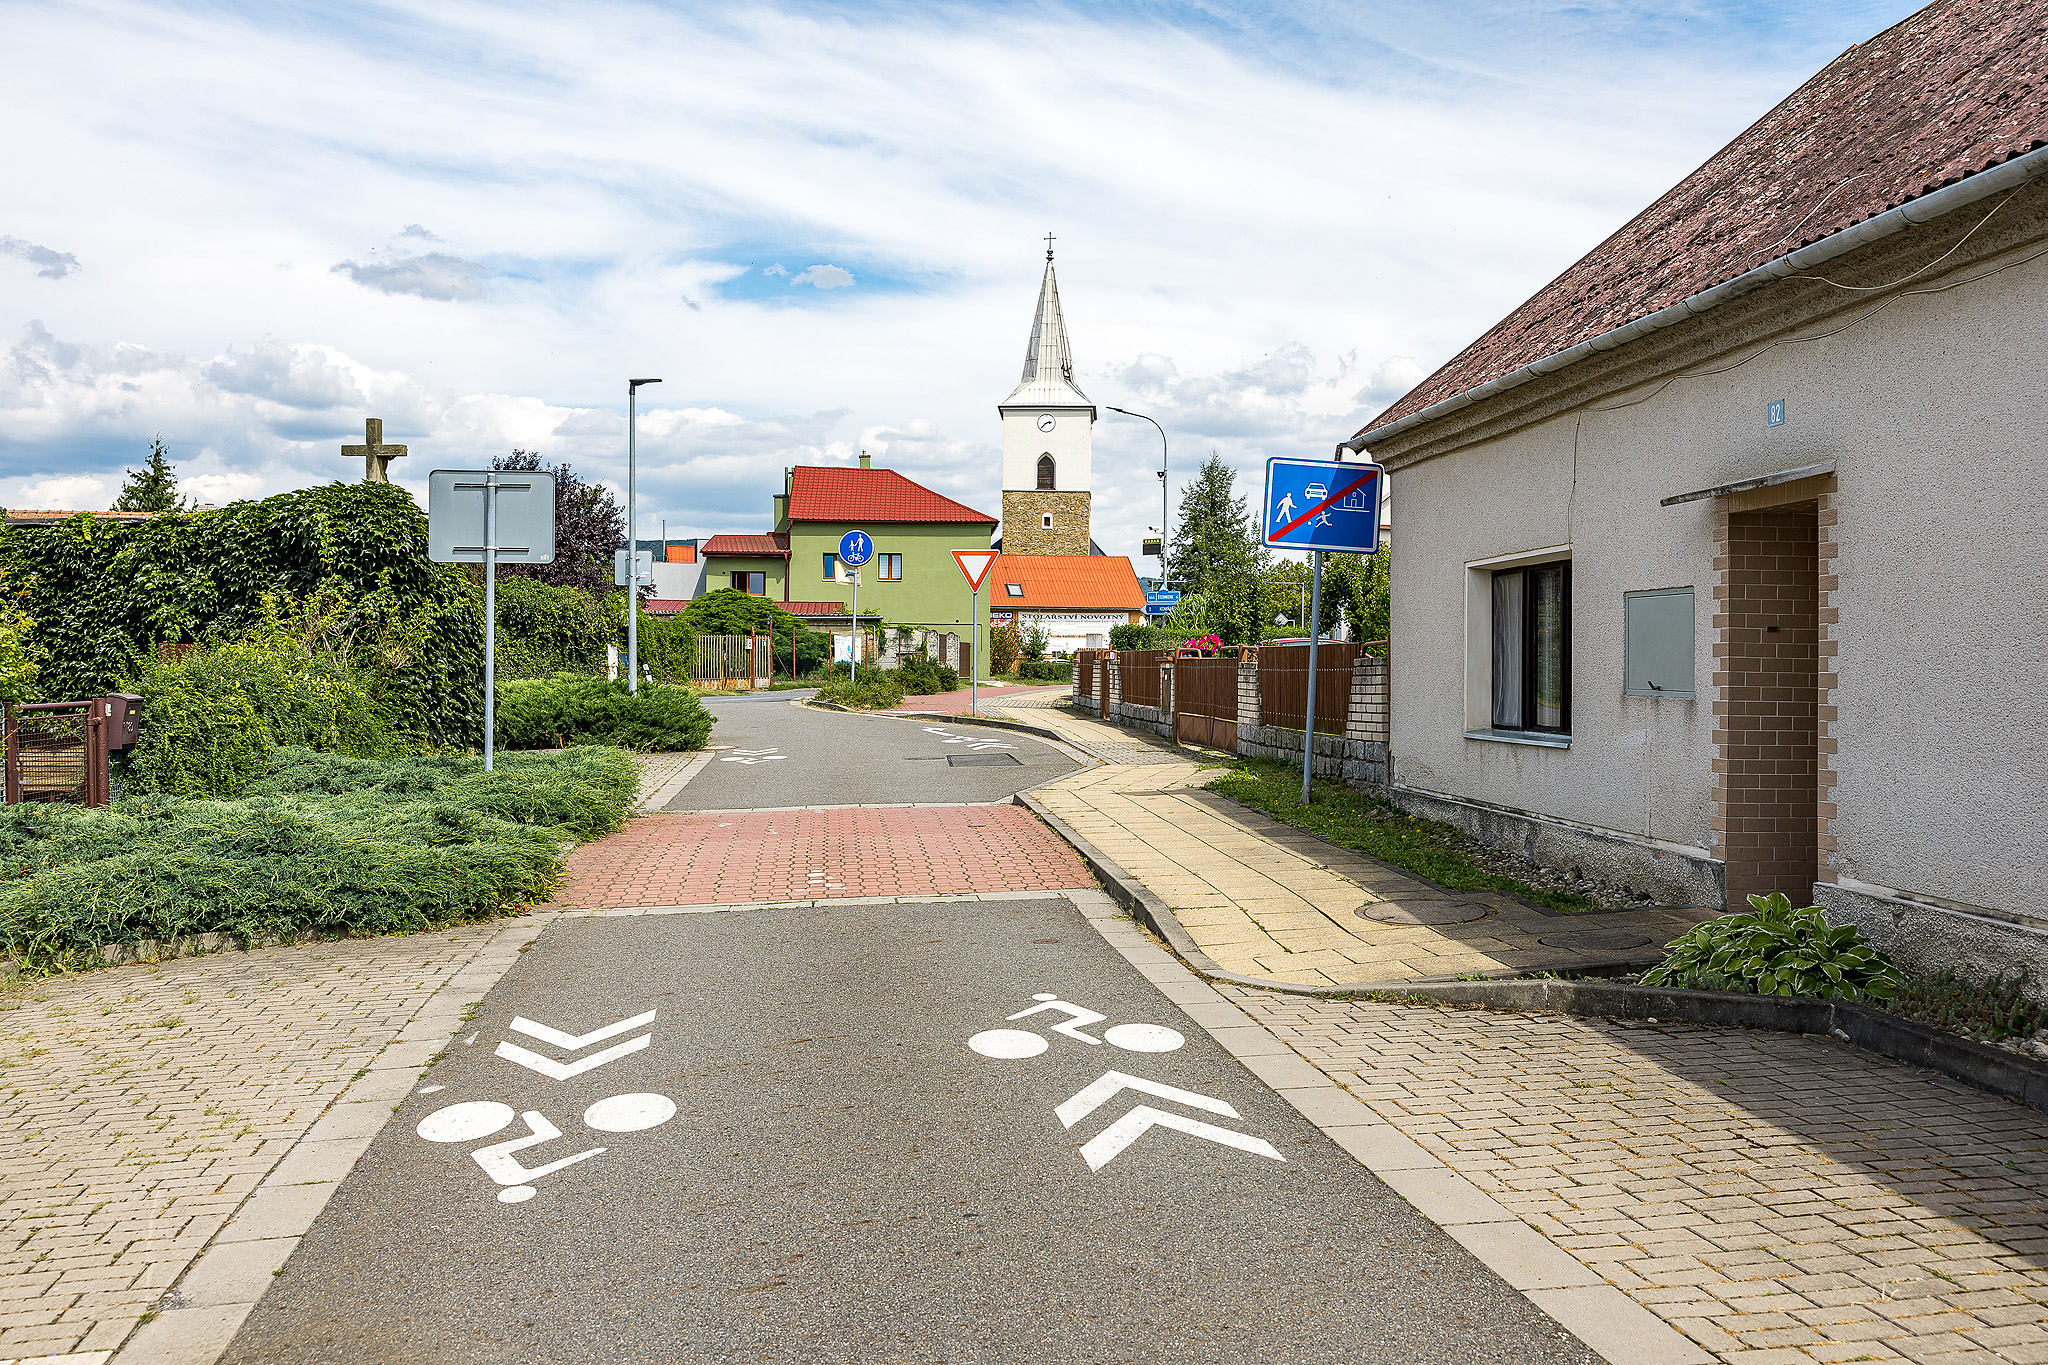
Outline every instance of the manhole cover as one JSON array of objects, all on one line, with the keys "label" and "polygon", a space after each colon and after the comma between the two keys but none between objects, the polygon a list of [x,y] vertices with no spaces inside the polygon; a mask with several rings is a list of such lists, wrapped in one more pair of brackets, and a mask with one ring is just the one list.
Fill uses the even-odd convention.
[{"label": "manhole cover", "polygon": [[1542,938],[1538,941],[1545,946],[1586,951],[1618,951],[1645,946],[1653,942],[1650,936],[1623,930],[1597,930],[1556,934]]},{"label": "manhole cover", "polygon": [[986,766],[1016,764],[1021,762],[1014,754],[1005,753],[988,753],[984,754],[958,754],[946,756],[949,766]]},{"label": "manhole cover", "polygon": [[1403,905],[1392,902],[1372,902],[1353,911],[1360,918],[1383,923],[1401,925],[1448,925],[1472,922],[1490,914],[1489,906],[1473,902],[1444,902],[1422,901]]}]

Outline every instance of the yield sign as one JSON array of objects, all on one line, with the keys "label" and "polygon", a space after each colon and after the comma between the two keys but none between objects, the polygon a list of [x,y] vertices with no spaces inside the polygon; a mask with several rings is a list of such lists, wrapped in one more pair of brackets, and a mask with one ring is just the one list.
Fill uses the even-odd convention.
[{"label": "yield sign", "polygon": [[951,553],[970,585],[971,590],[977,592],[1001,552],[994,550],[956,550]]}]

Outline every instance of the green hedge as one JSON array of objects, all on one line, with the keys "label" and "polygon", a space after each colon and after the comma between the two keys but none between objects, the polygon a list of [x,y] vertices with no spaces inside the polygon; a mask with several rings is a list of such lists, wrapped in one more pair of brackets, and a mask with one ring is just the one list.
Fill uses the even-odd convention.
[{"label": "green hedge", "polygon": [[496,701],[497,742],[510,749],[552,748],[570,744],[611,744],[639,750],[666,751],[702,748],[715,719],[686,687],[643,684],[637,697],[630,695],[624,683],[565,675],[545,680],[514,681],[498,685]]},{"label": "green hedge", "polygon": [[48,699],[79,699],[133,688],[162,643],[216,643],[240,639],[277,609],[363,677],[389,728],[428,744],[472,746],[481,738],[482,595],[480,577],[467,566],[437,565],[426,558],[426,514],[405,490],[393,485],[335,483],[199,513],[163,513],[137,523],[104,523],[83,515],[54,526],[0,528],[0,573],[33,624],[29,648],[40,668],[35,687]]},{"label": "green hedge", "polygon": [[267,764],[274,746],[294,746],[359,757],[391,756],[406,747],[391,730],[363,683],[352,671],[331,660],[316,657],[298,641],[283,634],[272,619],[269,628],[242,642],[189,652],[183,659],[153,661],[145,666],[139,688],[144,699],[136,746],[123,768],[124,793],[158,792],[191,798],[232,797]]},{"label": "green hedge", "polygon": [[407,932],[490,915],[544,898],[560,880],[565,840],[593,838],[618,828],[638,793],[638,765],[614,748],[580,748],[557,753],[504,755],[496,772],[485,774],[478,758],[450,756],[378,762],[283,749],[240,799],[196,801],[167,795],[130,799],[109,810],[32,803],[0,808],[0,953],[32,970],[97,963],[102,946],[223,932],[245,943],[287,939],[309,931],[324,936]]},{"label": "green hedge", "polygon": [[1018,676],[1027,681],[1056,682],[1070,682],[1072,675],[1072,662],[1064,660],[1025,660],[1018,665]]}]

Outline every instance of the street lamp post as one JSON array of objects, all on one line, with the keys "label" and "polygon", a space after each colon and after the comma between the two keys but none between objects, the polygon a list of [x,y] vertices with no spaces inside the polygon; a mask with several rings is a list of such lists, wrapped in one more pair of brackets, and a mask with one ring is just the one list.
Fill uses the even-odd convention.
[{"label": "street lamp post", "polygon": [[629,379],[629,448],[626,575],[629,596],[627,653],[629,694],[637,696],[639,677],[637,649],[638,592],[639,588],[636,505],[637,390],[640,386],[664,382],[657,378]]},{"label": "street lamp post", "polygon": [[1104,405],[1111,411],[1145,420],[1155,426],[1162,439],[1162,464],[1158,474],[1161,484],[1162,506],[1162,521],[1160,525],[1160,581],[1163,587],[1167,578],[1167,548],[1169,519],[1168,506],[1168,453],[1167,438],[1162,426],[1148,416],[1110,405]]}]

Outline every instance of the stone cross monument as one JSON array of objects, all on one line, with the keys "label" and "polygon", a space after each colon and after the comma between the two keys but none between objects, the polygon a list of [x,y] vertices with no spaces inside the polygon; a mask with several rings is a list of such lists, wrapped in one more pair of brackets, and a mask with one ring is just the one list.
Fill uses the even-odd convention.
[{"label": "stone cross monument", "polygon": [[343,445],[340,452],[344,458],[361,458],[365,461],[364,483],[388,483],[388,464],[391,459],[408,455],[407,446],[402,444],[390,445],[382,443],[382,419],[370,418],[365,420],[365,443],[361,445]]}]

